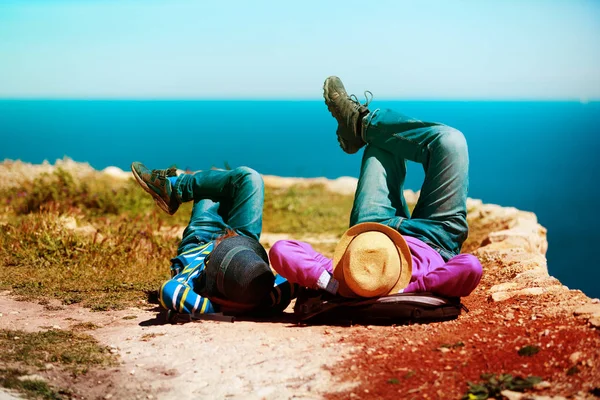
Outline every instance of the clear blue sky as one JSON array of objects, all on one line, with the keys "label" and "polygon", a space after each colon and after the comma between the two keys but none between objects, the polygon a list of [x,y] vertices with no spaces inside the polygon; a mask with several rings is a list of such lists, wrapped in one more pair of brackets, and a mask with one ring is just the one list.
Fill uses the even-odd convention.
[{"label": "clear blue sky", "polygon": [[0,98],[320,98],[322,82],[327,75],[341,76],[353,92],[367,87],[380,98],[417,99],[600,99],[600,0],[507,0],[343,1],[305,0],[301,1],[85,0],[1,0],[0,5]]}]

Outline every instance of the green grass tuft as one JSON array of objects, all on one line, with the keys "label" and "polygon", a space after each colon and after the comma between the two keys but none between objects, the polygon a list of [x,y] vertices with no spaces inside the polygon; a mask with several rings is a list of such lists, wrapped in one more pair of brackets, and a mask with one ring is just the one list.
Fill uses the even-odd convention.
[{"label": "green grass tuft", "polygon": [[99,326],[91,322],[83,322],[75,324],[69,329],[74,332],[79,332],[84,331],[95,330],[99,328]]},{"label": "green grass tuft", "polygon": [[[9,389],[18,391],[25,394],[28,398],[50,400],[59,400],[70,397],[66,391],[57,391],[50,386],[45,381],[37,380],[19,380],[19,377],[26,375],[26,372],[17,369],[11,368],[8,369],[0,368],[0,386]],[[63,396],[62,394],[66,394],[68,396]]]},{"label": "green grass tuft", "polygon": [[541,377],[531,376],[524,378],[517,376],[513,376],[510,374],[502,374],[498,375],[494,374],[482,374],[481,378],[483,382],[476,384],[468,381],[468,390],[462,398],[464,400],[483,400],[493,398],[504,398],[500,393],[504,390],[508,390],[520,392],[523,392],[532,388],[536,384],[542,381]]},{"label": "green grass tuft", "polygon": [[107,347],[99,345],[97,341],[89,335],[61,330],[50,330],[31,333],[23,331],[9,330],[0,330],[0,364],[16,366],[20,368],[0,368],[0,386],[25,393],[29,398],[57,399],[70,398],[69,392],[53,388],[43,380],[35,379],[19,380],[21,376],[28,375],[27,371],[32,369],[45,370],[46,364],[51,363],[75,376],[86,373],[90,367],[105,367],[118,365],[117,357],[111,353]]},{"label": "green grass tuft", "polygon": [[532,356],[536,354],[540,351],[540,347],[532,345],[527,345],[518,350],[518,355],[521,356]]},{"label": "green grass tuft", "polygon": [[17,363],[21,365],[43,368],[46,363],[55,363],[67,368],[76,373],[84,373],[89,366],[107,366],[116,365],[117,361],[115,356],[110,353],[109,349],[98,344],[96,340],[89,335],[61,330],[52,330],[30,333],[22,331],[6,330],[0,330],[0,346],[3,350],[0,354],[0,360],[4,363]]}]

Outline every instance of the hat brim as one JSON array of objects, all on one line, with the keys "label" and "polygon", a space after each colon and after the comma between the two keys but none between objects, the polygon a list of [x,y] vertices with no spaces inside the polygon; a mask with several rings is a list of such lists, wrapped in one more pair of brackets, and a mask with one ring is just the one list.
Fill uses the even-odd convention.
[{"label": "hat brim", "polygon": [[384,293],[383,295],[398,293],[402,289],[403,289],[409,284],[412,274],[412,257],[408,246],[405,240],[399,232],[388,226],[373,222],[364,222],[356,225],[350,228],[343,234],[334,251],[333,266],[333,276],[339,283],[338,294],[345,297],[359,297],[348,286],[345,280],[343,268],[340,263],[348,247],[354,238],[362,233],[370,231],[377,231],[383,233],[391,239],[397,249],[399,257],[401,261],[401,269],[399,278],[388,293]]},{"label": "hat brim", "polygon": [[257,308],[260,304],[248,304],[236,302],[221,297],[215,296],[211,296],[207,298],[212,302],[221,306],[222,311],[231,312],[247,312]]}]

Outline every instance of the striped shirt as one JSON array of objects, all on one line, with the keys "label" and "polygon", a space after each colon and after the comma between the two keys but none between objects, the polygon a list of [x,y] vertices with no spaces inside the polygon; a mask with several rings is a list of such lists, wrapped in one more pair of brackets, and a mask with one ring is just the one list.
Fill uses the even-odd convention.
[{"label": "striped shirt", "polygon": [[[159,299],[161,306],[168,310],[188,314],[199,314],[220,312],[220,306],[212,302],[207,298],[200,295],[193,291],[194,284],[205,267],[205,258],[214,249],[214,241],[203,244],[195,244],[187,246],[179,255],[171,260],[171,279],[163,283],[159,292]],[[283,311],[295,296],[298,288],[298,284],[292,284],[280,275],[276,275],[274,286],[268,298],[261,308],[273,311]]]}]

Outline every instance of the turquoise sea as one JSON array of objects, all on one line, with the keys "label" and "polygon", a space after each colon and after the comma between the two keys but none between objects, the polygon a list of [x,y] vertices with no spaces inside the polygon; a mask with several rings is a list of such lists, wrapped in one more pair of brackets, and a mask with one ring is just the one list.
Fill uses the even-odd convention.
[{"label": "turquoise sea", "polygon": [[[248,165],[264,174],[306,177],[358,176],[362,151],[350,157],[340,150],[335,137],[336,124],[322,101],[66,101],[1,100],[0,105],[0,159],[16,159],[36,163],[68,156],[77,161],[86,161],[99,170],[112,165],[127,170],[131,161],[140,160],[154,169],[175,165],[184,169]],[[470,154],[470,196],[488,202],[535,212],[541,224],[548,228],[549,247],[548,258],[550,273],[571,288],[579,288],[591,297],[600,297],[600,265],[597,254],[600,247],[598,182],[600,167],[600,102],[492,102],[374,101],[371,108],[390,107],[423,120],[442,122],[460,129],[467,138]],[[424,176],[420,166],[410,164],[406,186],[417,191]]]}]

